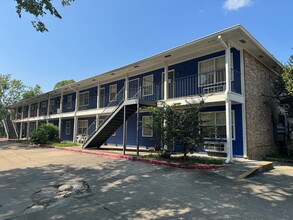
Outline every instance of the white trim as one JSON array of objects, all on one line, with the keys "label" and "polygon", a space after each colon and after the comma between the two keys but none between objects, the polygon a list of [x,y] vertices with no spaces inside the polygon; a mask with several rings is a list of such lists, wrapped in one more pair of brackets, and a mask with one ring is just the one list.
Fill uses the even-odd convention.
[{"label": "white trim", "polygon": [[[78,107],[82,107],[90,105],[89,104],[89,91],[83,91],[85,92],[80,92],[79,95],[79,103]],[[88,94],[88,103],[82,105],[80,104],[81,102],[80,98],[82,97],[80,96],[85,94]],[[83,101],[84,103],[84,100]]]},{"label": "white trim", "polygon": [[[149,128],[145,128],[144,125],[144,119],[147,118],[152,118],[150,119],[152,124],[153,120],[153,116],[151,115],[145,115],[147,116],[142,116],[142,137],[153,137],[153,130]],[[143,129],[149,129],[151,131],[151,135],[148,135],[144,134],[145,130]]]},{"label": "white trim", "polygon": [[[163,97],[163,100],[166,100],[174,98],[175,94],[175,69],[169,69],[167,73],[167,77],[165,77],[165,71],[163,72],[162,73],[161,79],[162,83],[161,93],[162,92],[164,93],[160,95]],[[173,77],[173,81],[172,92],[173,90],[172,98],[168,97],[170,96],[169,93],[169,89],[168,91],[169,86],[168,85],[169,73],[172,73]],[[166,86],[166,90],[165,88]]]},{"label": "white trim", "polygon": [[[71,133],[71,121],[66,121],[65,128],[65,135],[70,135]],[[69,132],[67,132],[67,128],[69,128]]]},{"label": "white trim", "polygon": [[[73,95],[71,94],[69,95],[67,95],[66,104],[66,109],[69,110],[67,109],[72,109],[73,99]],[[68,105],[69,101],[68,103],[69,98],[69,96],[71,100],[70,105],[71,106]]]},{"label": "white trim", "polygon": [[[143,77],[142,84],[143,92],[142,90],[143,96],[143,97],[150,96],[154,95],[153,94],[154,88],[154,78],[153,74],[149,74],[151,75],[147,75]],[[150,94],[145,94],[145,87],[144,83],[146,82],[145,79],[148,78],[151,77],[151,80],[147,81],[148,82],[152,82],[152,84],[150,85],[148,85],[152,87],[151,92]]]},{"label": "white trim", "polygon": [[[88,120],[78,120],[78,125],[77,132],[78,130],[77,135],[83,134],[84,132],[84,130],[81,134],[79,131],[81,128],[83,130],[85,128],[85,132],[87,130],[89,126],[88,125]],[[85,123],[86,126],[84,126],[86,127],[80,125],[85,125],[82,123]]]},{"label": "white trim", "polygon": [[[206,74],[204,73],[200,73],[200,64],[204,62],[206,62],[212,60],[213,60],[213,66],[214,64],[213,72],[217,71],[216,70],[216,59],[218,59],[226,56],[224,55],[219,55],[221,56],[217,56],[207,59],[203,60],[198,62],[198,74],[197,72],[198,78],[198,88],[201,87],[203,87],[216,84],[217,83],[222,83],[226,82],[226,80],[219,82],[215,82],[215,78],[213,84],[210,84],[200,85],[200,79],[199,79],[201,74]],[[234,56],[233,52],[230,52],[231,66],[233,70],[232,72],[231,70],[231,82],[234,81]]]},{"label": "white trim", "polygon": [[[105,105],[105,87],[101,87],[100,85],[99,94],[99,100],[98,104],[99,108],[103,108],[107,107]],[[101,90],[103,90],[104,91],[103,100],[102,99],[103,103],[103,106],[101,107]]]},{"label": "white trim", "polygon": [[[236,131],[235,126],[236,128],[235,115],[235,110],[233,110],[231,111],[232,115],[232,121],[231,125],[233,125],[232,134],[232,140],[235,141],[236,139]],[[207,137],[203,137],[204,139],[211,140],[222,140],[226,141],[227,140],[226,138],[222,138],[214,137],[213,138]],[[211,113],[215,115],[217,113],[224,113],[227,111],[208,111],[206,112],[200,112],[200,114],[205,113]],[[214,117],[214,124],[212,124],[216,127],[217,127],[216,124],[216,117]],[[203,127],[206,125],[202,125]],[[222,126],[224,126],[223,124]]]},{"label": "white trim", "polygon": [[[109,102],[116,101],[117,91],[117,83],[109,85]],[[111,87],[115,87],[115,95],[113,99],[111,101]]]}]

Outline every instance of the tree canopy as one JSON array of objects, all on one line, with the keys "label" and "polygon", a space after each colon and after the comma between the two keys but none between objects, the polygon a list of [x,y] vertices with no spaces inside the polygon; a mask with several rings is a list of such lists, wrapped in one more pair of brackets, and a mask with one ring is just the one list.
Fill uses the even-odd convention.
[{"label": "tree canopy", "polygon": [[6,113],[6,106],[7,106],[16,102],[20,101],[22,98],[22,94],[25,88],[21,80],[12,79],[10,74],[0,74],[0,118],[3,118]]},{"label": "tree canopy", "polygon": [[74,83],[75,83],[75,80],[71,79],[69,80],[64,80],[56,83],[53,89],[57,89],[64,86]]},{"label": "tree canopy", "polygon": [[[48,32],[48,30],[45,25],[40,19],[40,18],[45,16],[48,13],[56,17],[57,18],[62,19],[62,17],[59,13],[55,6],[52,4],[53,0],[15,0],[17,5],[16,6],[16,11],[19,17],[21,18],[23,10],[24,11],[36,17],[35,18],[35,19],[31,21],[36,31],[43,32]],[[70,5],[74,0],[60,0],[63,7],[66,6]]]},{"label": "tree canopy", "polygon": [[36,84],[35,87],[28,87],[28,90],[24,91],[23,95],[22,93],[22,98],[25,99],[31,98],[42,94],[43,93],[41,89],[40,85]]},{"label": "tree canopy", "polygon": [[277,78],[275,82],[275,94],[279,101],[281,106],[287,111],[289,117],[293,118],[293,55],[291,55],[287,64],[285,65],[283,73],[278,77]]}]

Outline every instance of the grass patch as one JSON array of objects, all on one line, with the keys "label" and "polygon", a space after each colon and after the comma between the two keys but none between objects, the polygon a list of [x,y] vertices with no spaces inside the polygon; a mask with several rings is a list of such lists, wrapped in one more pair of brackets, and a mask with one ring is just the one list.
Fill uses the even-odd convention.
[{"label": "grass patch", "polygon": [[53,143],[49,145],[51,145],[61,147],[66,147],[79,146],[79,144],[71,142],[61,142],[59,143]]},{"label": "grass patch", "polygon": [[183,157],[184,156],[171,156],[171,158],[165,158],[161,157],[159,153],[150,153],[150,154],[139,156],[142,158],[158,160],[170,162],[174,162],[181,163],[182,165],[201,164],[208,164],[219,165],[224,164],[224,159],[218,159],[200,156],[189,156],[185,161]]}]

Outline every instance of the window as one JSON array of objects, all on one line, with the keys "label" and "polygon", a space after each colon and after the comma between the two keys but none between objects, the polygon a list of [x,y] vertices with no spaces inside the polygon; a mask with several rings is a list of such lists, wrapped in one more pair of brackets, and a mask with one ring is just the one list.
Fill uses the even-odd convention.
[{"label": "window", "polygon": [[89,91],[84,92],[80,93],[79,102],[79,106],[88,106],[89,104]]},{"label": "window", "polygon": [[88,127],[88,120],[79,120],[78,123],[78,134],[83,134],[87,131]]},{"label": "window", "polygon": [[47,102],[43,102],[42,101],[41,106],[42,109],[47,108]]},{"label": "window", "polygon": [[72,95],[68,95],[70,96],[67,96],[67,109],[71,109],[72,107]]},{"label": "window", "polygon": [[152,124],[153,120],[153,116],[143,116],[142,119],[142,136],[145,137],[153,137],[153,130],[150,128],[147,127],[150,126]]},{"label": "window", "polygon": [[70,135],[71,133],[71,121],[66,121],[66,125],[65,132],[66,135]]},{"label": "window", "polygon": [[50,101],[50,112],[54,111],[55,105],[55,100],[53,99],[51,100]]},{"label": "window", "polygon": [[117,84],[112,84],[114,85],[110,85],[109,92],[109,101],[111,102],[112,101],[116,101],[117,89]]},{"label": "window", "polygon": [[[225,62],[225,56],[222,56],[218,57],[203,61],[199,63],[199,72],[198,76],[199,86],[204,86],[211,85],[219,83],[222,83],[226,81]],[[233,56],[231,53],[231,66],[233,66],[233,62],[232,61]],[[231,71],[231,80],[233,80],[233,71]]]},{"label": "window", "polygon": [[143,96],[149,96],[153,95],[153,75],[151,75],[143,77]]},{"label": "window", "polygon": [[[222,112],[217,111],[219,112],[205,112],[201,113],[202,127],[202,134],[204,138],[217,139],[226,139],[226,115],[225,111],[220,111]],[[232,111],[232,138],[236,137],[235,136],[234,111]]]}]

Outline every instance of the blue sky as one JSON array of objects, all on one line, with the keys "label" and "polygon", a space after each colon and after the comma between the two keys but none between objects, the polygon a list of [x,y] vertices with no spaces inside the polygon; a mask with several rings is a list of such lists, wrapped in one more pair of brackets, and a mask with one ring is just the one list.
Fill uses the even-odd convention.
[{"label": "blue sky", "polygon": [[54,1],[64,19],[60,20],[48,15],[43,19],[50,33],[40,33],[35,31],[30,22],[34,17],[24,14],[20,20],[15,11],[15,2],[11,0],[1,1],[0,3],[0,74],[11,73],[13,78],[20,79],[28,86],[41,85],[43,92],[51,91],[56,82],[67,79],[81,80],[116,68],[133,62],[237,24],[241,24],[271,53],[282,63],[286,62],[293,51],[293,30],[292,26],[293,16],[293,0],[287,0],[162,0],[126,0],[122,1],[112,0],[76,0],[71,6],[62,8],[59,0]]}]

